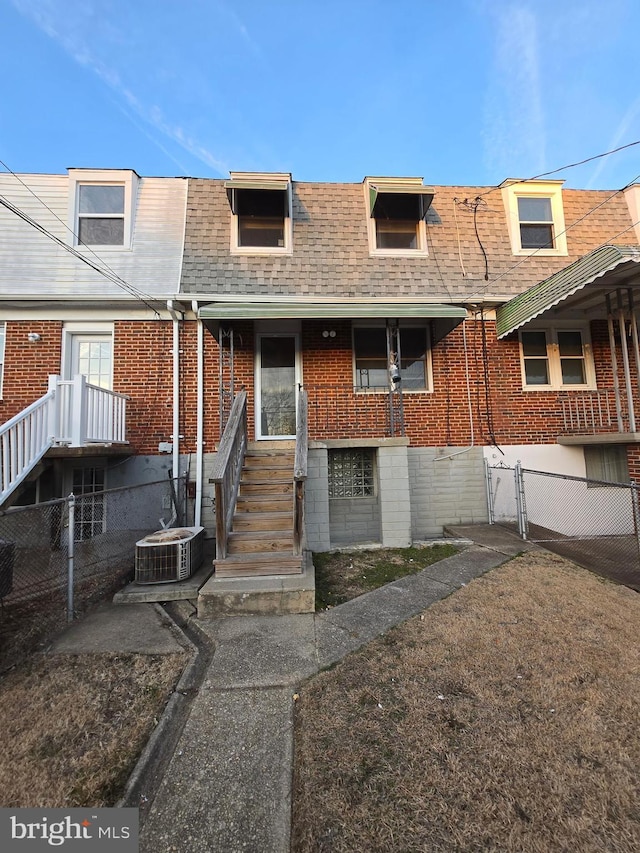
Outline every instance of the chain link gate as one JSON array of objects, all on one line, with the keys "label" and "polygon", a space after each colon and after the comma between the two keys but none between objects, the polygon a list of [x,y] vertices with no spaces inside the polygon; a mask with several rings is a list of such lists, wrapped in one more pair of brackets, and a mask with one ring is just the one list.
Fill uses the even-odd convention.
[{"label": "chain link gate", "polygon": [[640,591],[640,502],[637,483],[616,483],[525,469],[518,463],[512,468],[504,465],[490,466],[486,464],[489,523],[502,525],[514,532],[599,574]]}]

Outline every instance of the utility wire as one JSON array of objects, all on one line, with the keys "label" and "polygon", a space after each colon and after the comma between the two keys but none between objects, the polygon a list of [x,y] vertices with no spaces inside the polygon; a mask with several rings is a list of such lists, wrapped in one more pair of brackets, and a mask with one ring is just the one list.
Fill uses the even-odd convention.
[{"label": "utility wire", "polygon": [[[595,161],[635,146],[640,145],[640,140],[638,140],[607,151],[561,167],[559,168],[535,175],[529,178],[517,180],[508,185],[510,186],[526,183],[556,174],[563,171]],[[480,198],[502,188],[499,184],[490,188],[477,197]]]}]

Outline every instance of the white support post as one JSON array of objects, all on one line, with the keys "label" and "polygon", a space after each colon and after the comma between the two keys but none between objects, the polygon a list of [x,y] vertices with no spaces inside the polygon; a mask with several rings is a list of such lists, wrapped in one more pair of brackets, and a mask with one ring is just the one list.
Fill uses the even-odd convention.
[{"label": "white support post", "polygon": [[86,377],[79,374],[73,377],[71,415],[71,447],[82,447],[86,442],[87,406]]},{"label": "white support post", "polygon": [[621,346],[623,361],[623,366],[629,423],[629,431],[635,434],[636,430],[635,412],[633,399],[633,395],[626,331],[626,323],[624,310],[621,304],[621,294],[618,290],[618,315]]}]

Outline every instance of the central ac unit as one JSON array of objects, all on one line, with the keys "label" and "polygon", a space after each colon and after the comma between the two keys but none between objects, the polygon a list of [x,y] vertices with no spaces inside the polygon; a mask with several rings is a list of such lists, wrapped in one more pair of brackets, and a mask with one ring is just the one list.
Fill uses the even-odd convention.
[{"label": "central ac unit", "polygon": [[200,565],[203,559],[204,527],[183,527],[179,528],[168,528],[149,535],[136,542],[134,582],[141,584],[149,584],[175,582],[187,579]]}]

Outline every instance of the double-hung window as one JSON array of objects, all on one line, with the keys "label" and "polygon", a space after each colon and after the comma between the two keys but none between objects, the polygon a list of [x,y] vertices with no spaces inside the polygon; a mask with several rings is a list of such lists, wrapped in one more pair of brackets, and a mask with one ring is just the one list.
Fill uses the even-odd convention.
[{"label": "double-hung window", "polygon": [[370,253],[378,255],[405,255],[426,254],[427,250],[425,218],[434,194],[433,189],[424,186],[421,178],[392,179],[388,178],[365,178],[365,191],[368,208],[368,228]]},{"label": "double-hung window", "polygon": [[590,388],[595,388],[595,378],[590,345],[586,329],[564,329],[547,328],[520,331],[521,359],[523,386],[528,389],[540,389],[561,388],[566,390]]},{"label": "double-hung window", "polygon": [[[387,391],[390,383],[390,357],[387,327],[355,326],[353,330],[353,340],[355,387],[359,390],[368,390]],[[422,391],[431,389],[428,329],[424,326],[407,326],[398,328],[397,343],[399,353],[398,364],[403,391]]]},{"label": "double-hung window", "polygon": [[73,169],[69,171],[71,183],[69,214],[69,227],[73,234],[76,246],[97,247],[101,250],[106,249],[129,249],[131,245],[135,204],[135,193],[138,183],[138,176],[129,170],[93,170]]},{"label": "double-hung window", "polygon": [[79,245],[103,245],[122,246],[124,242],[124,216],[125,208],[124,185],[79,184],[78,189],[78,227],[77,232]]},{"label": "double-hung window", "polygon": [[518,211],[521,249],[533,249],[554,248],[554,228],[551,201],[551,197],[533,197],[519,196],[518,201]]},{"label": "double-hung window", "polygon": [[292,248],[292,224],[291,209],[292,205],[291,176],[287,174],[261,174],[232,172],[230,180],[225,183],[232,213],[231,252],[246,254],[289,254]]}]

